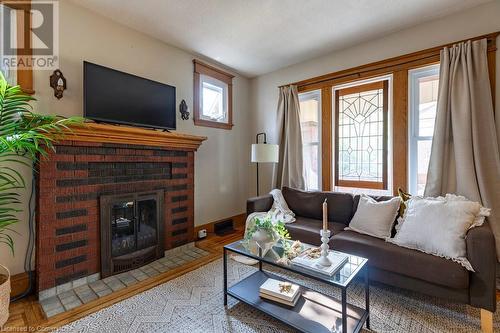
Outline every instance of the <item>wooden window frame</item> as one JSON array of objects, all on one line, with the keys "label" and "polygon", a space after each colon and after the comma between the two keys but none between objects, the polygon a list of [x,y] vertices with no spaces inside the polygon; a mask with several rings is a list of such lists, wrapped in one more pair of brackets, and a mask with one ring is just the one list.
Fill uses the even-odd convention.
[{"label": "wooden window frame", "polygon": [[[379,190],[388,190],[388,120],[388,109],[389,81],[386,79],[384,80],[356,85],[351,87],[343,88],[335,90],[335,149],[334,153],[335,159],[335,167],[334,186],[358,188],[363,188]],[[341,96],[373,90],[383,89],[383,155],[382,176],[382,182],[364,181],[352,181],[339,179],[339,111],[339,100]]]},{"label": "wooden window frame", "polygon": [[[217,68],[206,64],[195,59],[193,60],[194,66],[194,96],[193,105],[194,114],[193,118],[195,126],[203,126],[231,130],[233,126],[232,105],[232,80],[234,76]],[[214,79],[218,80],[227,84],[227,102],[228,122],[225,123],[207,120],[201,118],[201,91],[200,87],[201,83],[200,75],[204,75]]]},{"label": "wooden window frame", "polygon": [[[21,51],[17,56],[20,58],[32,59],[32,53],[31,26],[32,15],[31,14],[31,2],[23,0],[19,0],[19,3],[15,3],[17,0],[10,0],[7,4],[0,0],[0,3],[18,11],[23,13],[24,17],[22,21],[18,21],[17,32],[18,45],[23,40],[26,44],[26,48],[19,50]],[[16,77],[17,83],[25,93],[32,95],[35,93],[33,86],[33,70],[30,64],[32,61],[25,61],[25,66],[16,70]],[[23,26],[18,22],[24,22]],[[29,20],[25,18],[29,16]]]},{"label": "wooden window frame", "polygon": [[386,75],[392,75],[392,152],[392,160],[394,165],[392,169],[392,192],[395,196],[399,187],[406,189],[408,185],[408,170],[409,166],[408,157],[409,146],[408,139],[408,111],[408,70],[440,63],[440,51],[445,47],[450,47],[457,43],[472,40],[487,39],[487,51],[488,65],[493,102],[495,106],[496,53],[497,49],[496,38],[500,35],[500,31],[492,33],[450,43],[416,52],[331,73],[292,83],[287,83],[286,85],[293,84],[297,86],[300,93],[321,89],[322,95],[322,140],[321,154],[322,162],[322,187],[324,191],[331,191],[334,185],[332,152],[334,152],[332,136],[332,120],[333,116],[332,107],[333,102],[332,89],[335,86]]}]

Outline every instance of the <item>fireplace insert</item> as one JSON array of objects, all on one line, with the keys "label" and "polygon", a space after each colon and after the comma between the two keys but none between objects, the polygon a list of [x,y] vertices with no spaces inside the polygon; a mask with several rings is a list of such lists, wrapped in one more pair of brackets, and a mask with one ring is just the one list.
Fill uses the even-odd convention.
[{"label": "fireplace insert", "polygon": [[101,276],[105,277],[136,268],[162,257],[164,253],[163,228],[163,203],[164,193],[162,189],[158,191],[113,195],[105,195],[100,197],[101,256]]}]

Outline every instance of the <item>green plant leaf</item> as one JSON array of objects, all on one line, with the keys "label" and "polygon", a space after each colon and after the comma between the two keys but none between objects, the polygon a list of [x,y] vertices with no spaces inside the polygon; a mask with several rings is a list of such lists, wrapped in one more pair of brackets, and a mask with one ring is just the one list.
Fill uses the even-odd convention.
[{"label": "green plant leaf", "polygon": [[63,138],[65,133],[71,131],[71,127],[84,125],[84,119],[80,117],[66,118],[54,115],[42,115],[33,113],[30,102],[35,100],[33,97],[23,92],[19,86],[13,86],[9,85],[0,70],[0,243],[7,245],[13,253],[14,249],[14,242],[11,234],[16,232],[10,226],[20,222],[17,216],[23,209],[19,191],[25,189],[26,183],[18,166],[33,168],[34,164],[41,158],[48,156],[48,151],[54,150],[54,143]]}]

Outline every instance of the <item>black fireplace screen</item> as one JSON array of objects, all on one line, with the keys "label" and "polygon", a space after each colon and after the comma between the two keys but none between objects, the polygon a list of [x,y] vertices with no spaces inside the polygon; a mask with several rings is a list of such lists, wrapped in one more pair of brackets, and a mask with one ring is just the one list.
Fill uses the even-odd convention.
[{"label": "black fireplace screen", "polygon": [[[151,193],[140,193],[127,195],[109,196],[101,196],[101,254],[103,275],[108,275],[132,268],[143,261],[149,261],[149,259],[160,255],[163,248],[163,243],[160,237],[163,223],[162,216],[163,191]],[[105,274],[109,269],[111,274]],[[117,263],[120,263],[118,268]]]},{"label": "black fireplace screen", "polygon": [[113,204],[111,216],[112,252],[112,256],[115,257],[130,253],[156,245],[157,241],[157,204],[155,199],[147,199],[149,200],[126,201]]}]

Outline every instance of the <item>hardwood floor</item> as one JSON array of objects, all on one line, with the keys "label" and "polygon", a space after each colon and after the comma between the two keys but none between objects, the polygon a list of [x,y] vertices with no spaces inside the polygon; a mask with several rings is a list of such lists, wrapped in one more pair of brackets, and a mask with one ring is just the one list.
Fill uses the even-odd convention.
[{"label": "hardwood floor", "polygon": [[211,253],[209,255],[172,270],[148,279],[86,304],[79,307],[47,319],[45,318],[36,296],[33,295],[19,301],[15,302],[10,305],[10,316],[2,331],[13,332],[22,332],[51,331],[61,326],[76,320],[149,289],[196,269],[204,265],[221,257],[223,245],[227,244],[242,238],[243,234],[243,228],[237,228],[235,232],[224,236],[218,236],[214,234],[209,234],[207,238],[201,241],[196,242],[196,246]]}]

